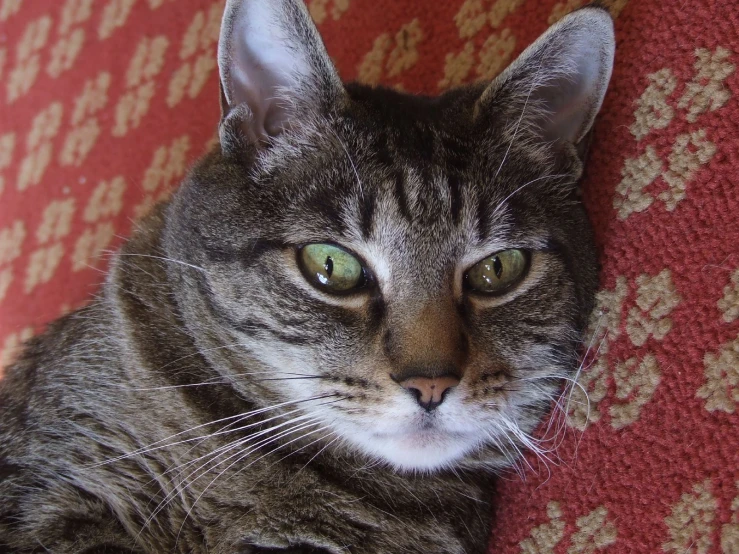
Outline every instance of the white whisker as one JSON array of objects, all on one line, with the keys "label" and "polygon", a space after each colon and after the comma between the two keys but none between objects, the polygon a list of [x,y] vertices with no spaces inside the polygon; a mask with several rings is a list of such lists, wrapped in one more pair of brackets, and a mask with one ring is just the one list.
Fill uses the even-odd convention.
[{"label": "white whisker", "polygon": [[95,467],[112,463],[128,458],[141,455],[151,451],[170,447],[179,444],[190,442],[201,439],[202,436],[195,437],[154,448],[157,445],[198,429],[226,421],[237,420],[242,420],[263,413],[286,406],[316,400],[333,397],[336,395],[330,394],[297,400],[283,402],[275,405],[257,409],[252,411],[223,418],[195,426],[167,437],[128,453],[100,462],[95,463],[90,467]]},{"label": "white whisker", "polygon": [[186,262],[162,256],[158,256],[145,254],[127,253],[122,253],[118,252],[116,256],[137,257],[150,258],[179,264],[206,273],[206,270],[203,268]]}]

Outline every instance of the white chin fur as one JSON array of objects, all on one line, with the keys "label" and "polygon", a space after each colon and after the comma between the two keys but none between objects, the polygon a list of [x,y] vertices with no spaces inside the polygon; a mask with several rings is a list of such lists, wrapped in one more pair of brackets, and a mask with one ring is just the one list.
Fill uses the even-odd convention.
[{"label": "white chin fur", "polygon": [[479,439],[467,434],[450,434],[439,430],[425,431],[408,431],[404,433],[378,434],[368,432],[356,434],[346,438],[359,449],[369,456],[383,460],[397,470],[407,472],[431,472],[455,466],[459,461],[478,447],[480,443]]}]

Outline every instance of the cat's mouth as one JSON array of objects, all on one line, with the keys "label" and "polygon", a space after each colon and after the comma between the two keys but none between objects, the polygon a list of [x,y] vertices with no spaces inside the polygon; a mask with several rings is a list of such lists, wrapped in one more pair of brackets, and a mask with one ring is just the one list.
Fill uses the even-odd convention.
[{"label": "cat's mouth", "polygon": [[393,466],[396,470],[414,472],[433,472],[446,468],[453,467],[468,455],[476,451],[484,441],[478,427],[471,422],[467,414],[459,406],[455,407],[452,402],[446,406],[446,410],[419,410],[417,406],[410,407],[405,403],[397,410],[389,409],[387,414],[377,417],[348,421],[350,427],[342,429],[344,438],[364,453],[376,459],[381,459]]}]

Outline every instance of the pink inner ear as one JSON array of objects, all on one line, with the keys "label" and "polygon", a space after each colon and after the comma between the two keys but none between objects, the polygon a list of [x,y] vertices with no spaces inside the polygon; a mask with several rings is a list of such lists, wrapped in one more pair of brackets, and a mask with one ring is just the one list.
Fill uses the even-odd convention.
[{"label": "pink inner ear", "polygon": [[612,21],[607,12],[596,7],[577,11],[561,20],[521,54],[518,59],[495,80],[481,98],[483,105],[493,96],[503,102],[531,108],[533,119],[537,119],[542,137],[547,141],[558,140],[577,143],[587,134],[602,103],[611,75],[615,46]]},{"label": "pink inner ear", "polygon": [[229,0],[223,22],[219,44],[219,67],[229,109],[245,103],[251,116],[243,121],[242,126],[250,140],[261,140],[278,135],[288,128],[299,106],[317,110],[319,106],[310,106],[334,95],[331,90],[325,90],[328,83],[341,87],[341,82],[333,67],[332,63],[303,3],[290,0]]},{"label": "pink inner ear", "polygon": [[[552,86],[558,88],[551,101],[547,102],[551,108],[552,116],[545,126],[545,135],[551,139],[562,139],[574,143],[578,142],[587,131],[589,127],[587,119],[594,108],[594,103],[599,101],[598,91],[596,89],[597,83],[593,78],[593,74],[586,70],[571,76],[565,76]],[[542,95],[546,97],[546,92]]]},{"label": "pink inner ear", "polygon": [[[233,79],[231,84],[232,100],[235,104],[246,103],[252,116],[244,125],[250,138],[263,140],[270,136],[275,136],[284,130],[290,117],[291,103],[287,100],[281,100],[280,95],[288,94],[295,89],[300,75],[295,73],[296,65],[294,61],[286,67],[280,65],[279,44],[272,48],[270,44],[254,38],[251,45],[246,40],[238,42],[235,58],[235,64],[230,73]],[[262,48],[264,52],[258,52],[257,48]],[[287,69],[293,69],[292,75]],[[249,31],[245,28],[242,33]]]},{"label": "pink inner ear", "polygon": [[283,100],[276,98],[269,105],[262,123],[266,135],[274,137],[290,128],[290,122],[292,118],[291,113],[291,106],[279,104],[288,104]]}]

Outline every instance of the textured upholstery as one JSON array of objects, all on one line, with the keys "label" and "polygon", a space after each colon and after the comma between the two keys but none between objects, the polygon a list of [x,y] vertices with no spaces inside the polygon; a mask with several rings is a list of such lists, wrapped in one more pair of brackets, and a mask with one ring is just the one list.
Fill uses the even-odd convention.
[{"label": "textured upholstery", "polygon": [[[735,0],[615,0],[609,4],[616,18],[618,49],[612,84],[596,127],[583,192],[594,223],[603,267],[597,311],[592,320],[594,339],[580,379],[590,403],[579,388],[564,397],[552,420],[541,432],[555,448],[548,467],[531,455],[522,466],[523,480],[513,471],[499,485],[491,553],[739,553],[739,70],[739,12]],[[131,230],[132,222],[175,186],[190,162],[212,144],[218,115],[215,51],[222,5],[212,0],[0,0],[0,367],[9,362],[20,343],[50,320],[88,301],[104,277],[106,256]],[[344,78],[389,84],[409,91],[434,93],[459,83],[493,76],[555,20],[583,2],[571,0],[310,0],[309,7]]]}]

